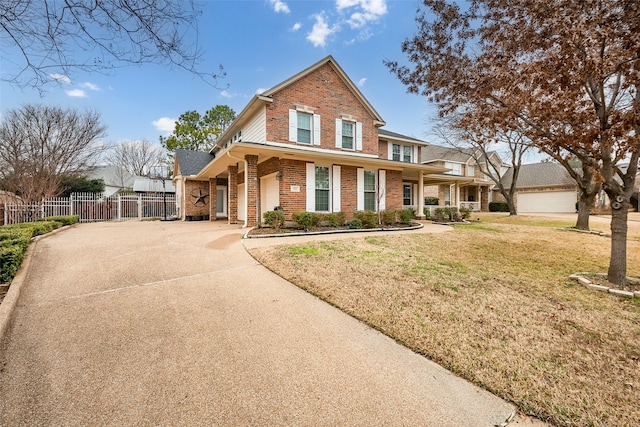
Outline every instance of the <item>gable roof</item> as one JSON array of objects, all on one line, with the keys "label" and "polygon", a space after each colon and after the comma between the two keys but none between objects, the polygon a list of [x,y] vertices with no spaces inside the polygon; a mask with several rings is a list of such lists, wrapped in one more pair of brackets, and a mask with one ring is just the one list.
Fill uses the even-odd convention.
[{"label": "gable roof", "polygon": [[134,182],[135,176],[123,169],[114,165],[101,165],[97,166],[94,166],[88,169],[85,174],[88,179],[102,179],[105,185],[106,186],[118,188],[132,188]]},{"label": "gable roof", "polygon": [[216,157],[210,153],[183,149],[175,149],[175,157],[181,176],[189,176],[196,175],[209,163]]},{"label": "gable roof", "polygon": [[468,162],[472,157],[472,150],[467,148],[460,149],[434,145],[430,145],[422,149],[421,158],[421,163],[430,163],[436,161],[446,161],[462,163]]},{"label": "gable roof", "polygon": [[[548,186],[567,186],[576,184],[574,180],[563,166],[557,163],[551,162],[527,164],[521,165],[518,177],[516,188]],[[504,176],[505,186],[511,185],[513,170],[511,167]]]},{"label": "gable roof", "polygon": [[327,64],[333,68],[347,87],[359,100],[372,116],[379,126],[382,126],[386,124],[380,115],[364,96],[362,93],[335,60],[331,55],[329,55],[321,60],[284,81],[265,91],[260,95],[270,97],[275,93],[314,72],[321,67]]}]

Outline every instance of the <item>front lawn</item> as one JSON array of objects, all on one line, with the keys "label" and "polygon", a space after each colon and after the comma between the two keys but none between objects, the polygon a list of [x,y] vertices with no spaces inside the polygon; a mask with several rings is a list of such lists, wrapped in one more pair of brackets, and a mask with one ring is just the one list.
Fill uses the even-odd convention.
[{"label": "front lawn", "polygon": [[[573,223],[522,215],[512,219],[503,214],[484,214],[479,223],[457,226],[452,233],[375,236],[355,236],[351,239],[253,249],[251,255],[280,275],[463,377],[516,404],[521,411],[558,425],[577,426],[636,425],[640,417],[638,373],[640,369],[640,302],[588,290],[567,277],[574,272],[607,272],[610,243],[607,237],[562,230]],[[640,227],[636,224],[629,231],[629,276],[640,276],[640,239]],[[595,226],[606,231],[608,225]]]}]

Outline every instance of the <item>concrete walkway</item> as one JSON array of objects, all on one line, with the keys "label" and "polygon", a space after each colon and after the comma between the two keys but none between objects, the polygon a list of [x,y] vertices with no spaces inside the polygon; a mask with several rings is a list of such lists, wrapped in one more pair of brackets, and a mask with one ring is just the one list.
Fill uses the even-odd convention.
[{"label": "concrete walkway", "polygon": [[493,426],[505,420],[516,408],[459,378],[268,271],[246,253],[240,240],[244,230],[220,224],[171,222],[84,223],[36,242],[24,280],[10,324],[0,346],[0,426],[65,425],[316,426]]}]

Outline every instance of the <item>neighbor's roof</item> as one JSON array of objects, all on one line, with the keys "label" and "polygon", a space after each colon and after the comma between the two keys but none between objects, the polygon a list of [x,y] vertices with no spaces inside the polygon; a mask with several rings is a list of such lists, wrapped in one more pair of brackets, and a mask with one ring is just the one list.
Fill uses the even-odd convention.
[{"label": "neighbor's roof", "polygon": [[196,175],[209,163],[213,160],[215,156],[207,152],[203,152],[183,149],[176,149],[175,156],[181,176],[187,176]]},{"label": "neighbor's roof", "polygon": [[87,179],[102,179],[106,186],[120,188],[132,188],[135,176],[123,169],[113,165],[102,165],[89,168],[86,172]]},{"label": "neighbor's roof", "polygon": [[[557,163],[549,162],[544,163],[526,164],[521,165],[518,177],[517,188],[547,186],[559,186],[576,185],[575,181],[563,166]],[[505,186],[510,185],[513,173],[513,169],[510,168],[504,176]]]},{"label": "neighbor's roof", "polygon": [[446,161],[462,163],[467,163],[471,157],[472,159],[471,149],[460,148],[462,149],[446,147],[435,145],[430,145],[422,149],[421,158],[421,163],[427,163],[437,161]]}]

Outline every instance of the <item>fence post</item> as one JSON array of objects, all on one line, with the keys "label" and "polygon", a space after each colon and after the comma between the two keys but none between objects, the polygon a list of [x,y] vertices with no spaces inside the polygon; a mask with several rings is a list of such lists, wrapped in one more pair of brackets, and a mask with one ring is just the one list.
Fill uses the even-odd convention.
[{"label": "fence post", "polygon": [[4,219],[3,225],[9,224],[8,223],[8,205],[5,201],[4,206],[4,210],[3,221]]},{"label": "fence post", "polygon": [[138,218],[140,221],[143,217],[143,210],[142,197],[142,193],[138,194]]},{"label": "fence post", "polygon": [[69,209],[70,215],[74,215],[74,202],[73,204],[74,194],[76,193],[71,193],[70,196],[69,201],[70,207]]},{"label": "fence post", "polygon": [[118,195],[117,198],[117,219],[118,221],[121,220],[121,195]]}]

